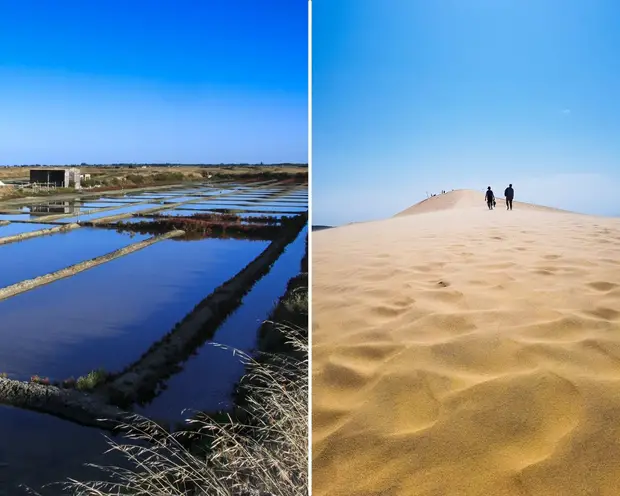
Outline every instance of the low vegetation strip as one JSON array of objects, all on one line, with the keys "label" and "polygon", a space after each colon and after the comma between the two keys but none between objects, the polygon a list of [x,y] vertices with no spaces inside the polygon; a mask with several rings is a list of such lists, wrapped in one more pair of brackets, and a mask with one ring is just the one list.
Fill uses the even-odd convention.
[{"label": "low vegetation strip", "polygon": [[[190,218],[194,220],[219,223],[246,223],[267,224],[274,225],[281,224],[283,217],[273,216],[267,216],[243,217],[239,215],[233,214],[207,213],[196,213],[186,216],[177,216],[181,218]],[[163,219],[172,220],[172,216],[163,214],[155,214],[151,216],[154,219]]]},{"label": "low vegetation strip", "polygon": [[119,249],[104,255],[70,266],[48,274],[14,284],[0,289],[0,300],[2,300],[33,289],[40,286],[68,277],[123,256],[137,251],[163,240],[184,235],[185,231],[175,230]]},{"label": "low vegetation strip", "polygon": [[154,216],[154,221],[141,221],[128,223],[122,222],[101,224],[97,226],[115,229],[120,232],[136,232],[154,234],[165,232],[176,229],[184,230],[187,234],[187,238],[195,238],[206,237],[244,239],[269,240],[276,239],[284,229],[299,222],[298,217],[270,217],[250,218],[251,221],[233,215],[219,214],[209,214],[204,216],[196,215],[190,217],[180,216]]},{"label": "low vegetation strip", "polygon": [[271,267],[283,252],[287,245],[294,241],[307,222],[307,215],[299,215],[296,223],[285,227],[281,236],[276,239],[255,259],[236,275],[216,289],[162,339],[152,345],[140,359],[122,372],[111,377],[110,382],[103,387],[115,405],[125,407],[136,402],[141,402],[152,397],[160,383],[178,369],[178,364],[189,357],[206,339],[210,338],[222,322],[242,303],[242,299],[258,280],[268,273]]},{"label": "low vegetation strip", "polygon": [[80,225],[75,223],[61,225],[60,226],[49,228],[23,233],[2,237],[0,237],[0,245],[2,245],[25,240],[32,238],[59,233],[67,232],[71,230],[76,229],[80,227]]}]

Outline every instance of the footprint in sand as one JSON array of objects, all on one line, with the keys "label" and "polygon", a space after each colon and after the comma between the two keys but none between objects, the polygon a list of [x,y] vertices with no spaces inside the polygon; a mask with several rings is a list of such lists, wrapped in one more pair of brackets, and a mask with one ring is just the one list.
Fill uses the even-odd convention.
[{"label": "footprint in sand", "polygon": [[430,272],[433,270],[431,267],[427,266],[423,266],[419,265],[421,266],[414,266],[413,269],[414,271],[423,272],[425,273]]},{"label": "footprint in sand", "polygon": [[376,305],[369,310],[374,314],[380,317],[390,318],[397,317],[401,315],[406,312],[408,308],[400,306],[400,307],[385,305]]},{"label": "footprint in sand", "polygon": [[328,362],[319,372],[324,386],[331,387],[342,392],[345,390],[349,390],[353,391],[358,390],[366,385],[372,376],[372,372],[368,372],[361,367],[356,365],[347,363],[345,358],[340,364],[341,357],[335,357]]},{"label": "footprint in sand", "polygon": [[620,311],[604,307],[597,307],[592,310],[586,310],[583,312],[594,317],[608,321],[613,320],[617,320],[620,316]]},{"label": "footprint in sand", "polygon": [[602,263],[603,262],[609,264],[616,265],[620,265],[620,261],[613,259],[603,258],[605,259],[600,259]]},{"label": "footprint in sand", "polygon": [[617,288],[619,285],[615,283],[603,281],[596,281],[598,282],[593,282],[588,284],[588,286],[598,291],[606,292],[611,290]]},{"label": "footprint in sand", "polygon": [[545,270],[537,270],[533,272],[538,275],[550,276],[554,274],[553,273],[549,271]]}]

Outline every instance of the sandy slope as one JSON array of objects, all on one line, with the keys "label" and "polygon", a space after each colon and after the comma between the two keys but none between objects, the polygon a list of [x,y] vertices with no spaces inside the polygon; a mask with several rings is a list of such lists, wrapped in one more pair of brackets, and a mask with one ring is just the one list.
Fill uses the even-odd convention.
[{"label": "sandy slope", "polygon": [[[472,207],[479,208],[486,205],[485,200],[485,192],[474,191],[470,190],[457,190],[428,198],[395,215],[395,217],[434,212],[452,209],[460,209]],[[520,210],[530,210],[556,212],[571,213],[562,210],[550,207],[515,201],[513,201],[513,208],[517,208]],[[505,207],[505,199],[501,197],[495,191],[497,206],[498,208]]]},{"label": "sandy slope", "polygon": [[313,233],[313,486],[315,495],[546,495],[620,495],[620,221],[535,208],[487,211],[479,192],[476,207],[463,200],[470,192],[455,192],[432,199],[438,207],[425,213]]}]

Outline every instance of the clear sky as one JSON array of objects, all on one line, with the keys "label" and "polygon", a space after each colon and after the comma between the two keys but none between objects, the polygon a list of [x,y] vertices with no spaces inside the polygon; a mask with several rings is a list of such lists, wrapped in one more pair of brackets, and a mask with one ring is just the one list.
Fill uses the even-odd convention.
[{"label": "clear sky", "polygon": [[308,77],[307,0],[116,0],[94,1],[72,0],[8,0],[0,2],[0,164],[45,164],[131,162],[219,163],[224,162],[307,162]]},{"label": "clear sky", "polygon": [[600,215],[620,215],[620,1],[611,0],[341,0],[313,3],[313,224],[336,224],[387,217],[425,198],[426,194],[465,187],[484,191],[489,184],[501,195],[508,183],[514,183],[516,199]]}]

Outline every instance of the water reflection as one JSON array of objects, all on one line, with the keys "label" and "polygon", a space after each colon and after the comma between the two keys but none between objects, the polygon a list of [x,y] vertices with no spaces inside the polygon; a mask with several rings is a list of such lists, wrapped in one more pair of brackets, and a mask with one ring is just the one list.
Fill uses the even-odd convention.
[{"label": "water reflection", "polygon": [[[63,233],[58,233],[51,236],[38,237],[15,243],[0,246],[0,287],[2,287],[52,272],[60,269],[107,253],[136,242],[146,239],[149,235],[135,234],[119,234],[113,231],[97,229],[83,228]],[[22,224],[26,226],[31,226],[37,224]]]},{"label": "water reflection", "polygon": [[0,312],[2,316],[0,358],[3,370],[13,377],[24,378],[37,374],[57,379],[80,375],[99,367],[114,370],[121,369],[139,356],[216,287],[234,275],[267,246],[266,242],[207,239],[199,241],[185,242],[166,240],[134,253],[76,275],[19,295],[0,302]]},{"label": "water reflection", "polygon": [[[183,409],[212,411],[230,406],[233,387],[245,371],[238,356],[234,356],[231,351],[216,347],[207,343],[200,349],[198,354],[190,358],[183,366],[183,371],[173,376],[168,380],[165,392],[139,411],[159,418],[178,419],[187,418],[182,413]],[[307,231],[305,228],[295,241],[291,243],[266,276],[260,280],[244,298],[242,306],[227,319],[216,332],[212,342],[251,353],[256,345],[258,329],[285,291],[288,281],[299,273],[306,242]]]}]

